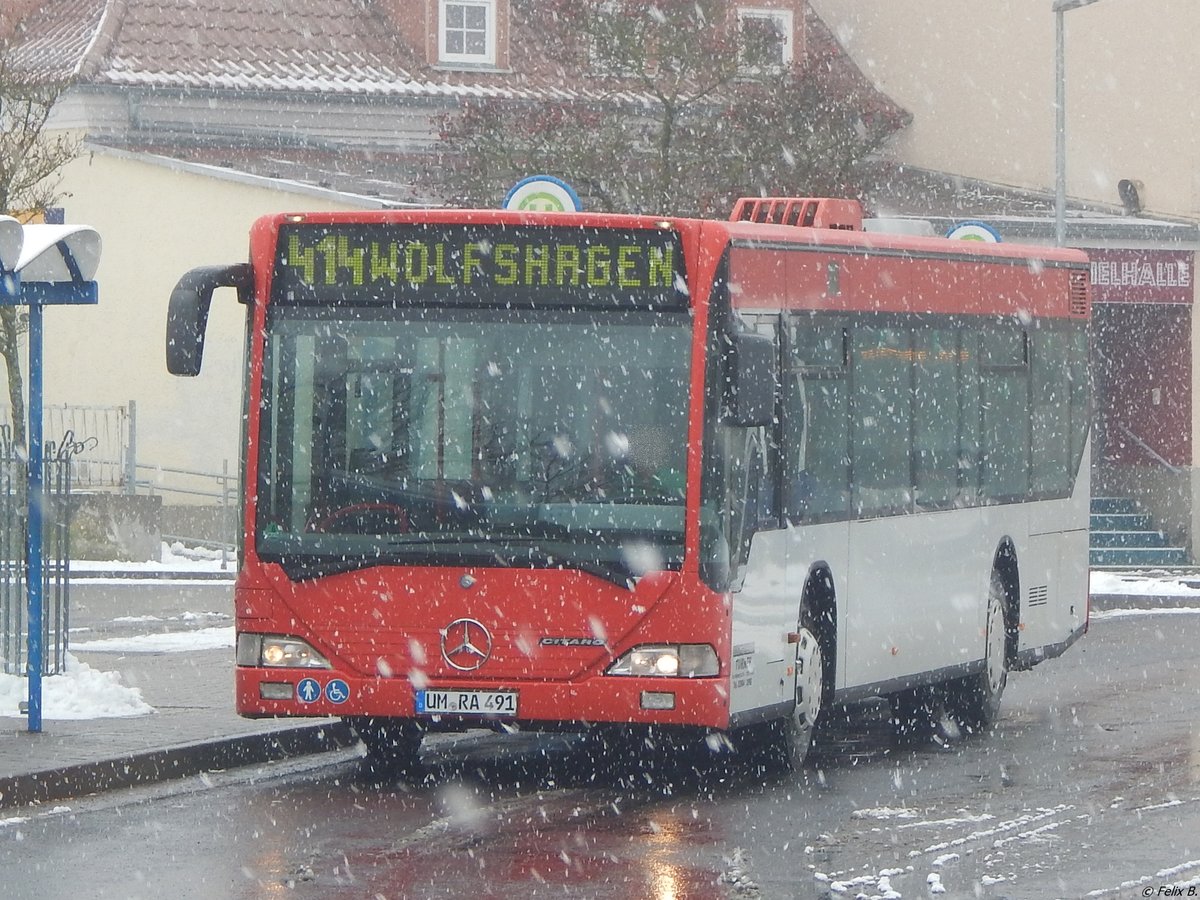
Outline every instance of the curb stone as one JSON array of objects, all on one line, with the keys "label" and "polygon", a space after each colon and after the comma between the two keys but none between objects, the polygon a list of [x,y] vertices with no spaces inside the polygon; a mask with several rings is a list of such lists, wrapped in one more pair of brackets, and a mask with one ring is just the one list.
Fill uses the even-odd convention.
[{"label": "curb stone", "polygon": [[0,810],[43,803],[50,803],[111,790],[155,783],[197,775],[206,772],[349,748],[357,742],[357,738],[344,722],[332,722],[277,730],[136,753],[109,759],[73,765],[52,770],[0,778]]}]

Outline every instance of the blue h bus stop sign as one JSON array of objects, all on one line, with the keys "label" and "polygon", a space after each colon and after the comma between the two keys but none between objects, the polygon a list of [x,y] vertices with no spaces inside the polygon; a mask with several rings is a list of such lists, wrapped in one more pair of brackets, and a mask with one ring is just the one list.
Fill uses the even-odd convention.
[{"label": "blue h bus stop sign", "polygon": [[22,225],[10,217],[0,215],[0,304],[29,307],[28,506],[26,555],[28,603],[28,731],[42,731],[42,678],[43,662],[42,631],[43,384],[43,307],[49,305],[98,303],[98,290],[94,277],[102,249],[98,232],[87,226],[47,225]]}]

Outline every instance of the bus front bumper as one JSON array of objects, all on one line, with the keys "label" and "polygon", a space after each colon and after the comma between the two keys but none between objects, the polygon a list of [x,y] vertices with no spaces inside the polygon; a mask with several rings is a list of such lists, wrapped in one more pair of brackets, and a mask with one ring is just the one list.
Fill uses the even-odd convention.
[{"label": "bus front bumper", "polygon": [[290,669],[240,666],[236,668],[236,698],[238,714],[248,717],[390,717],[422,721],[429,730],[511,725],[535,728],[576,727],[604,724],[643,724],[676,725],[723,729],[729,724],[728,681],[724,677],[690,678],[595,676],[573,682],[541,682],[509,684],[459,679],[428,684],[419,689],[403,678],[363,678],[326,669]]}]

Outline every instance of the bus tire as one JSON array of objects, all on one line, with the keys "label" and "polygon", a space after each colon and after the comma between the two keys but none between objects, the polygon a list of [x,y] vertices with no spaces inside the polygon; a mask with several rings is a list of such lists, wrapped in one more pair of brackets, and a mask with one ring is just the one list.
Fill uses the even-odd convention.
[{"label": "bus tire", "polygon": [[368,764],[374,768],[390,772],[411,772],[420,765],[419,751],[423,735],[422,731],[416,723],[406,720],[383,717],[355,717],[347,720],[364,745]]},{"label": "bus tire", "polygon": [[947,710],[959,725],[969,731],[983,731],[991,727],[999,716],[1001,698],[1007,682],[1009,664],[1008,641],[1008,628],[1006,624],[1006,609],[1008,602],[1008,594],[1004,580],[999,572],[993,572],[990,583],[986,623],[984,667],[981,672],[950,682],[947,686],[946,700]]},{"label": "bus tire", "polygon": [[802,610],[797,637],[795,693],[793,711],[778,723],[780,748],[784,759],[794,771],[802,767],[812,745],[826,691],[825,652],[815,616],[806,602]]}]

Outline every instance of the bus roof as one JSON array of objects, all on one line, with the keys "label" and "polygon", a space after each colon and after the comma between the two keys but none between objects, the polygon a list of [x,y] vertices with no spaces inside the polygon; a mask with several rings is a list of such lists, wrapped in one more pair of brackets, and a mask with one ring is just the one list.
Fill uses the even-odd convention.
[{"label": "bus roof", "polygon": [[1038,259],[1050,262],[1087,265],[1087,255],[1080,250],[1039,245],[964,240],[843,228],[816,227],[741,220],[696,219],[687,217],[595,212],[558,213],[438,207],[383,210],[280,213],[263,217],[255,226],[272,230],[285,223],[452,223],[486,225],[533,225],[583,227],[646,228],[690,230],[700,227],[722,229],[731,241],[764,244],[800,244],[850,250],[908,251],[920,255],[940,255],[1008,259]]}]

